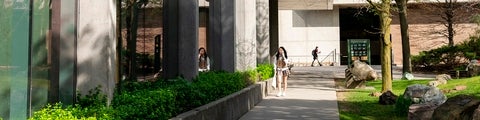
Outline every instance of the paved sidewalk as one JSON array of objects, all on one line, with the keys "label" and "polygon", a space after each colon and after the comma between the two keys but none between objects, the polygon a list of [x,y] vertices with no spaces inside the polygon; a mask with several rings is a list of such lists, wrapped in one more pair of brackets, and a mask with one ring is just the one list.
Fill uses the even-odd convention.
[{"label": "paved sidewalk", "polygon": [[[258,104],[250,111],[240,118],[240,120],[270,120],[274,119],[279,120],[304,120],[302,119],[311,120],[338,120],[339,118],[337,99],[334,83],[334,78],[344,78],[346,66],[324,66],[318,67],[292,67],[292,74],[289,79],[287,91],[285,97],[276,97],[274,93],[270,93],[263,101]],[[392,69],[394,79],[400,79],[402,74],[401,73],[402,68],[394,66]],[[434,79],[436,75],[424,74],[414,74],[415,79]],[[381,76],[381,67],[378,65],[371,66],[376,70],[380,78]]]},{"label": "paved sidewalk", "polygon": [[[295,67],[291,69],[293,72],[288,81],[288,86],[286,96],[282,97],[275,97],[276,93],[272,93],[241,118],[241,120],[270,120],[274,119],[283,120],[296,120],[300,119],[315,120],[338,120],[339,118],[336,93],[334,86],[333,74],[334,74],[337,67],[331,67],[330,69],[326,70],[319,67]],[[342,70],[341,68],[337,70]]]}]

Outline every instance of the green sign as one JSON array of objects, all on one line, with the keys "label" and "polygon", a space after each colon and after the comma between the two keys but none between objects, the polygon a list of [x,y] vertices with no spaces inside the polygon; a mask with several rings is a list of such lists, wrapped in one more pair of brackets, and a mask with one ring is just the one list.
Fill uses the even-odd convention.
[{"label": "green sign", "polygon": [[352,62],[356,60],[358,60],[368,63],[366,64],[370,64],[371,63],[370,52],[370,40],[368,39],[348,39],[348,44],[347,48],[348,52],[348,64],[350,68]]}]

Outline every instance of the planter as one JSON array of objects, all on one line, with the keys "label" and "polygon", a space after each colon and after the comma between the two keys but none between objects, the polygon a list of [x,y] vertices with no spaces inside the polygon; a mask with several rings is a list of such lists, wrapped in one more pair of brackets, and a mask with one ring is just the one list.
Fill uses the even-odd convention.
[{"label": "planter", "polygon": [[264,97],[268,96],[268,93],[273,91],[271,84],[272,78],[266,81],[258,82],[230,95],[227,96],[220,99],[199,107],[189,111],[182,113],[170,120],[236,120],[252,109],[255,105],[262,101]]}]

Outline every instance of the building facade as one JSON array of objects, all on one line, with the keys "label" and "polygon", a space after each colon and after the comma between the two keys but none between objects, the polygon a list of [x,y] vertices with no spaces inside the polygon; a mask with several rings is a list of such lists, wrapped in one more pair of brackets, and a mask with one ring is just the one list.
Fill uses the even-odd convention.
[{"label": "building facade", "polygon": [[61,102],[65,104],[70,104],[74,103],[77,91],[85,96],[89,90],[101,85],[101,90],[105,92],[108,97],[112,99],[116,76],[116,34],[116,6],[115,0],[23,0],[4,0],[0,2],[0,9],[3,13],[0,17],[1,34],[0,43],[0,91],[0,117],[4,119],[19,120],[26,119],[42,107],[48,103]]}]

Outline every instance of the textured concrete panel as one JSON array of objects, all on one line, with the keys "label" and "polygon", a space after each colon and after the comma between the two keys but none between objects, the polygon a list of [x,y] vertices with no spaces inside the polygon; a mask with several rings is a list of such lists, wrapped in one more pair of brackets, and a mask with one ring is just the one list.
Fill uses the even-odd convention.
[{"label": "textured concrete panel", "polygon": [[79,0],[78,28],[77,57],[77,88],[81,91],[82,95],[86,95],[89,90],[93,89],[99,85],[101,85],[101,90],[106,94],[108,98],[112,99],[115,85],[115,79],[116,41],[116,21],[115,0],[104,0],[100,1],[96,0],[84,0],[80,1]]},{"label": "textured concrete panel", "polygon": [[252,0],[235,0],[236,4],[235,5],[235,15],[236,19],[235,24],[235,70],[243,71],[249,69],[255,68],[256,66],[256,9],[256,1]]},{"label": "textured concrete panel", "polygon": [[256,23],[257,29],[256,27],[257,37],[256,41],[257,48],[256,46],[257,52],[257,63],[261,64],[262,63],[269,63],[269,59],[270,53],[269,54],[270,44],[270,39],[269,28],[270,30],[269,23],[270,25],[269,18],[269,1],[267,0],[256,0]]}]

